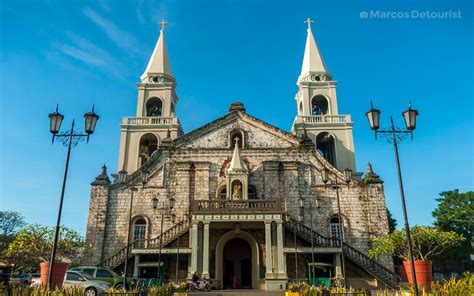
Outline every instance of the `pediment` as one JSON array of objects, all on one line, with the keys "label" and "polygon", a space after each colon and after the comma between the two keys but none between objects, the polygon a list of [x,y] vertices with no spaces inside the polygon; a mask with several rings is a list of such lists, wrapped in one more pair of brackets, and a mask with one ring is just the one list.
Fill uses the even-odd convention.
[{"label": "pediment", "polygon": [[294,147],[299,144],[298,138],[291,134],[249,115],[245,113],[236,111],[226,115],[187,134],[180,138],[176,139],[176,148],[207,149],[226,149],[230,147],[231,135],[235,130],[239,130],[243,132],[244,136],[244,149],[260,149],[283,148],[289,148]]}]

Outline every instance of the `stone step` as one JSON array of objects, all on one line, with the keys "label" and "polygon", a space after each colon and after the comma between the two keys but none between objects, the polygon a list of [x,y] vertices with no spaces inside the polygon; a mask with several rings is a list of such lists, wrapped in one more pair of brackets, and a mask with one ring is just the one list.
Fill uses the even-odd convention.
[{"label": "stone step", "polygon": [[272,291],[254,290],[246,290],[241,289],[237,290],[214,290],[210,292],[194,292],[188,294],[191,296],[245,296],[284,296],[285,292]]}]

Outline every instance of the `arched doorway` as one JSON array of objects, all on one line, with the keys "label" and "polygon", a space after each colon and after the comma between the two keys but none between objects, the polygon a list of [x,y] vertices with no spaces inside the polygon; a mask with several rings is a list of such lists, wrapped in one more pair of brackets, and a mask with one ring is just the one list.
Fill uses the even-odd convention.
[{"label": "arched doorway", "polygon": [[[227,243],[234,239],[239,239],[245,241],[250,248],[250,266],[251,264],[249,275],[251,279],[251,285],[247,288],[258,289],[259,287],[259,269],[260,271],[259,247],[257,242],[253,236],[247,232],[242,230],[237,234],[233,229],[224,234],[218,241],[216,245],[216,249],[215,254],[216,258],[215,271],[216,278],[219,288],[224,288],[224,274],[225,262],[227,258],[224,253],[225,253],[224,249],[227,247]],[[234,249],[230,243],[230,250]]]},{"label": "arched doorway", "polygon": [[223,270],[224,270],[223,285],[224,289],[252,289],[251,250],[251,246],[243,239],[239,238],[235,238],[230,240],[225,244],[223,252],[224,262],[223,260],[224,265]]}]

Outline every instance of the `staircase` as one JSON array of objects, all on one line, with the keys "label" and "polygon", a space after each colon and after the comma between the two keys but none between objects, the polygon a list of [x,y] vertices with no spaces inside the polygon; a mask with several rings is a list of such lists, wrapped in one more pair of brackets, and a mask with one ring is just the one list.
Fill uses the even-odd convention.
[{"label": "staircase", "polygon": [[[399,287],[399,276],[379,263],[371,259],[363,253],[355,248],[344,242],[343,245],[343,252],[345,257],[361,267],[375,278],[381,281],[391,288],[396,289]],[[341,241],[336,238],[329,238],[322,235],[290,217],[288,217],[285,222],[286,228],[291,231],[296,231],[297,235],[309,242],[311,242],[311,231],[313,238],[313,243],[318,246],[327,247],[340,247]]]},{"label": "staircase", "polygon": [[108,258],[102,261],[98,266],[102,266],[114,269],[116,268],[132,257],[130,252],[127,259],[127,248],[134,249],[146,249],[151,248],[156,249],[160,247],[160,241],[162,248],[172,242],[180,236],[187,232],[190,228],[190,223],[189,219],[185,219],[175,224],[170,228],[165,231],[160,235],[151,239],[147,239],[135,240]]}]

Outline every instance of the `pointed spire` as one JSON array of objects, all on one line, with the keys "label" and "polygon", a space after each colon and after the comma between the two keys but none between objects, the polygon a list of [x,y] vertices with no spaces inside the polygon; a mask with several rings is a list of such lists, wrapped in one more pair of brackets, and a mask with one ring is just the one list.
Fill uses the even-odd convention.
[{"label": "pointed spire", "polygon": [[368,162],[365,175],[363,180],[365,184],[369,184],[384,183],[376,173],[374,173],[372,166],[370,162]]},{"label": "pointed spire", "polygon": [[100,175],[95,178],[94,182],[91,183],[91,185],[106,185],[110,184],[110,181],[107,174],[107,168],[105,164],[104,164],[101,169]]},{"label": "pointed spire", "polygon": [[312,20],[308,18],[305,22],[308,26],[307,32],[307,36],[304,55],[300,77],[306,76],[312,73],[328,73],[327,69],[322,58],[318,47],[312,32],[311,27]]},{"label": "pointed spire", "polygon": [[[166,47],[165,33],[164,26],[169,24],[163,20],[159,23],[162,27],[160,31],[160,35],[157,42],[151,57],[145,70],[141,77],[142,82],[147,82],[147,78],[154,75],[158,74],[164,74],[172,77],[172,73],[170,64],[167,52]],[[152,82],[158,82],[157,80]]]},{"label": "pointed spire", "polygon": [[240,153],[239,142],[239,138],[237,137],[233,140],[235,140],[235,145],[233,154],[231,162],[227,170],[229,172],[246,172],[247,170],[246,166],[241,157]]}]

